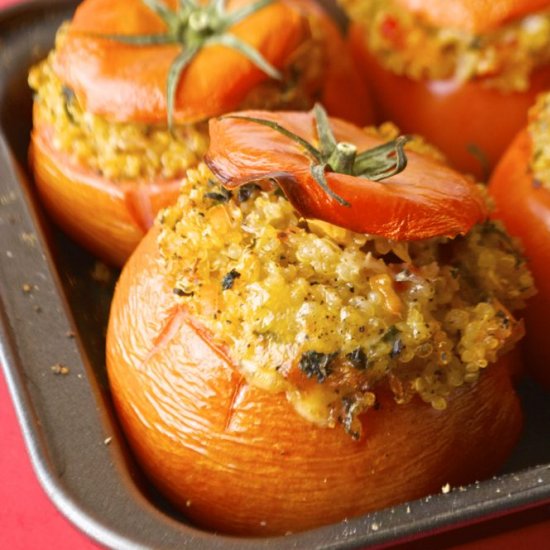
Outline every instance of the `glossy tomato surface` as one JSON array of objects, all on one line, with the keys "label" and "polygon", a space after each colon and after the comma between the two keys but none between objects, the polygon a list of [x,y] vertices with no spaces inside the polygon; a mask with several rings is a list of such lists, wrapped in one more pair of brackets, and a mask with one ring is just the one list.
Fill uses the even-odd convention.
[{"label": "glossy tomato surface", "polygon": [[489,190],[497,207],[494,216],[503,220],[510,233],[520,238],[524,247],[529,266],[533,273],[538,293],[530,302],[525,312],[526,330],[524,346],[527,356],[527,366],[544,385],[550,389],[550,347],[548,343],[550,318],[550,191],[536,183],[529,167],[532,152],[531,139],[526,129],[519,133],[495,170],[490,181]]}]

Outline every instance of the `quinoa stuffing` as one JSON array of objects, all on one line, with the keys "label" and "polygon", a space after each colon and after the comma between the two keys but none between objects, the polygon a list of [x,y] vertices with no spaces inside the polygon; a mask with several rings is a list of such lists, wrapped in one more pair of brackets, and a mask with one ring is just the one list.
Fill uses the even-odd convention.
[{"label": "quinoa stuffing", "polygon": [[486,85],[504,91],[525,91],[529,86],[529,78],[534,69],[550,62],[550,12],[544,11],[523,17],[487,34],[477,35],[459,29],[434,27],[419,17],[403,9],[394,0],[371,0],[367,2],[355,0],[339,0],[352,19],[362,24],[366,30],[369,49],[388,70],[415,80],[428,79],[454,79],[461,82],[482,78]]},{"label": "quinoa stuffing", "polygon": [[531,139],[533,149],[530,166],[534,176],[535,183],[542,186],[547,189],[550,189],[550,94],[546,93],[539,96],[536,103],[531,109],[529,115],[529,124],[528,129]]},{"label": "quinoa stuffing", "polygon": [[398,403],[405,403],[417,395],[436,409],[445,409],[453,389],[476,381],[482,371],[522,336],[523,326],[512,314],[534,292],[532,279],[516,244],[495,220],[480,224],[464,237],[402,242],[357,233],[318,220],[302,218],[271,182],[250,185],[246,194],[225,192],[204,163],[188,172],[178,202],[159,215],[161,261],[174,289],[174,299],[213,335],[249,383],[269,391],[284,392],[300,416],[325,427],[341,424],[352,437],[360,437],[359,413],[376,405],[378,388],[390,388]]}]

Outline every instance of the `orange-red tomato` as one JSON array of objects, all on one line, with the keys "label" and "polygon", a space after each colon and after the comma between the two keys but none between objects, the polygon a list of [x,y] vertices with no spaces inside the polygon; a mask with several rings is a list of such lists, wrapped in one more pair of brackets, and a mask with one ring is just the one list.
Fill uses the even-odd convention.
[{"label": "orange-red tomato", "polygon": [[[483,220],[486,214],[484,202],[476,186],[467,178],[441,163],[411,151],[407,152],[408,162],[406,170],[382,181],[374,181],[361,177],[327,171],[326,177],[329,187],[349,204],[340,204],[316,183],[310,171],[312,160],[301,145],[268,127],[238,117],[258,118],[274,122],[310,143],[316,143],[318,139],[314,113],[244,111],[210,121],[210,146],[206,159],[209,166],[215,174],[227,187],[231,188],[259,179],[276,178],[289,199],[302,215],[323,220],[359,232],[378,235],[397,240],[411,240],[442,236],[453,237],[467,232],[474,224]],[[359,153],[383,144],[383,140],[368,134],[356,126],[337,119],[331,119],[330,124],[337,141],[355,145]]]},{"label": "orange-red tomato", "polygon": [[174,303],[172,286],[161,270],[156,243],[157,229],[151,230],[124,268],[114,296],[107,339],[107,366],[115,407],[133,452],[147,475],[188,517],[201,526],[221,532],[243,535],[276,535],[323,525],[438,491],[446,484],[458,485],[490,475],[500,466],[516,441],[521,428],[521,414],[507,366],[510,356],[489,367],[476,384],[459,388],[449,400],[447,410],[437,411],[416,398],[406,405],[397,405],[388,391],[379,390],[380,407],[362,415],[363,437],[356,442],[342,430],[317,427],[298,416],[283,394],[263,391],[247,384],[212,336],[185,310]]},{"label": "orange-red tomato", "polygon": [[533,273],[538,293],[530,302],[525,312],[526,336],[523,344],[527,355],[526,364],[531,371],[546,387],[550,389],[550,349],[548,345],[548,335],[550,304],[550,191],[536,184],[529,166],[532,153],[532,146],[528,131],[524,130],[517,136],[496,168],[490,180],[489,189],[496,206],[494,217],[502,219],[511,234],[520,237],[524,246],[529,266]]},{"label": "orange-red tomato", "polygon": [[[527,123],[527,111],[534,101],[537,94],[550,87],[550,66],[541,67],[532,74],[528,90],[520,92],[503,92],[487,87],[481,79],[462,83],[451,80],[413,80],[407,77],[395,74],[384,68],[366,48],[364,30],[359,24],[355,23],[350,28],[349,43],[357,64],[363,71],[369,83],[379,123],[385,120],[394,121],[404,132],[420,134],[443,151],[454,167],[472,174],[479,179],[485,179],[515,135]],[[430,2],[425,6],[421,3],[402,0],[407,4],[414,4],[421,15],[427,17],[428,11],[436,10],[433,24],[461,26],[468,30],[480,28],[485,31],[484,21],[488,26],[491,20],[482,16],[475,8],[477,4],[487,6],[487,2],[452,2],[450,6],[460,5],[455,14],[451,8],[446,13],[449,3]],[[490,2],[499,9],[494,13],[492,24],[505,21],[506,10],[502,2]],[[471,9],[475,12],[467,17],[463,11]],[[510,14],[514,14],[513,3],[510,7]]]}]

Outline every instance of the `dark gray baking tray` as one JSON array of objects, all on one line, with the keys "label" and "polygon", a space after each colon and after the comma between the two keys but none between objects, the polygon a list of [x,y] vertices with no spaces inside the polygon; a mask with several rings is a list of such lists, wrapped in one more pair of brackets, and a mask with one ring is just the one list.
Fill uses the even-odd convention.
[{"label": "dark gray baking tray", "polygon": [[[0,357],[36,473],[51,499],[69,519],[96,541],[118,550],[139,548],[170,549],[186,547],[195,549],[298,548],[347,549],[391,544],[550,502],[550,399],[535,384],[528,381],[520,388],[527,417],[525,435],[513,457],[499,477],[340,523],[291,536],[261,539],[242,539],[218,535],[194,528],[170,508],[141,478],[128,453],[113,416],[104,374],[104,330],[115,274],[107,281],[100,282],[90,275],[96,262],[50,225],[42,213],[26,176],[26,154],[30,130],[31,93],[26,84],[28,66],[45,55],[53,43],[54,32],[61,21],[69,17],[75,4],[65,1],[35,1],[0,13]],[[59,363],[69,368],[69,374],[55,374],[50,367]]]}]

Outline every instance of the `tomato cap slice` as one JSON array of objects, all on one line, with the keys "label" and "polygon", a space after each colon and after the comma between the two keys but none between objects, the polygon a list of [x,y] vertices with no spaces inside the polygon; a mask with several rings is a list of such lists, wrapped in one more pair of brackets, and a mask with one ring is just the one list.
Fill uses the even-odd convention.
[{"label": "tomato cap slice", "polygon": [[[87,0],[78,8],[55,58],[55,71],[66,85],[72,88],[88,111],[115,121],[128,121],[148,123],[165,123],[167,117],[166,78],[171,65],[182,48],[176,45],[135,46],[91,35],[138,35],[163,33],[165,26],[161,19],[140,0]],[[183,73],[177,88],[175,103],[174,121],[180,123],[194,122],[235,109],[244,100],[251,88],[270,78],[244,56],[231,48],[213,45],[203,48]],[[283,2],[274,2],[230,28],[232,34],[258,51],[273,67],[282,68],[289,57],[309,34],[307,22],[301,13]],[[228,12],[250,2],[242,0],[228,1]],[[173,0],[165,2],[174,9],[177,3]]]},{"label": "tomato cap slice", "polygon": [[[314,145],[318,142],[314,113],[247,111],[219,118],[210,120],[210,147],[205,161],[223,184],[231,189],[250,182],[270,178],[276,179],[290,201],[304,217],[320,219],[357,232],[381,236],[395,240],[416,240],[440,236],[451,237],[466,233],[474,224],[483,220],[488,215],[482,195],[471,180],[441,163],[411,151],[407,152],[408,164],[403,172],[379,182],[360,177],[330,172],[326,172],[326,181],[334,193],[344,199],[349,205],[341,204],[322,189],[311,175],[312,160],[303,147],[272,129],[242,118],[246,117],[263,119],[275,122]],[[369,135],[354,125],[332,118],[330,123],[337,141],[354,144],[360,152],[381,145],[382,139]]]}]

